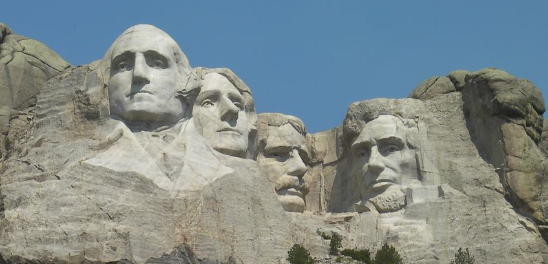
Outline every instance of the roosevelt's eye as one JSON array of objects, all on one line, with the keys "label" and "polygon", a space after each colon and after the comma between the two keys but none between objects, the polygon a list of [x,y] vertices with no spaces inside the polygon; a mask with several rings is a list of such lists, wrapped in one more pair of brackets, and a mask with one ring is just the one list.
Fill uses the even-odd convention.
[{"label": "roosevelt's eye", "polygon": [[213,101],[209,99],[204,99],[206,100],[202,101],[201,106],[205,107],[209,107],[214,106],[214,105]]},{"label": "roosevelt's eye", "polygon": [[391,153],[394,152],[398,151],[400,150],[399,146],[395,145],[390,145],[388,146],[387,146],[386,150]]},{"label": "roosevelt's eye", "polygon": [[290,156],[289,153],[284,152],[280,151],[274,151],[276,152],[271,152],[267,154],[267,157],[276,159],[276,161],[280,162],[284,162],[289,159]]}]

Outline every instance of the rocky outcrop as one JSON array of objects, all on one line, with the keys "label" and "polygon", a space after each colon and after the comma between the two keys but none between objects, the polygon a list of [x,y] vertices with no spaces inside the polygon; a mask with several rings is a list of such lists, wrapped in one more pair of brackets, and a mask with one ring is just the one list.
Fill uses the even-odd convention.
[{"label": "rocky outcrop", "polygon": [[0,22],[0,106],[7,106],[18,110],[22,110],[33,103],[33,97],[37,94],[44,83],[51,78],[70,67],[70,64],[64,60],[55,52],[43,44],[35,40],[19,35],[15,34],[5,25]]}]

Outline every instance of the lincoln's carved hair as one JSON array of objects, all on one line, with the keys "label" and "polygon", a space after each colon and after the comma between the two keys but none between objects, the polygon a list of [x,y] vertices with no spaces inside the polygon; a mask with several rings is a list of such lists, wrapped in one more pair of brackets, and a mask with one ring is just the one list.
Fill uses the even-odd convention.
[{"label": "lincoln's carved hair", "polygon": [[358,102],[351,104],[348,109],[347,114],[343,122],[343,135],[345,146],[347,150],[359,135],[366,124],[376,119],[381,115],[391,115],[396,117],[403,123],[405,127],[410,133],[406,133],[406,143],[411,148],[417,148],[413,135],[419,128],[419,117],[418,112],[424,108],[422,101],[411,99],[390,99],[378,98],[380,99],[375,99]]}]

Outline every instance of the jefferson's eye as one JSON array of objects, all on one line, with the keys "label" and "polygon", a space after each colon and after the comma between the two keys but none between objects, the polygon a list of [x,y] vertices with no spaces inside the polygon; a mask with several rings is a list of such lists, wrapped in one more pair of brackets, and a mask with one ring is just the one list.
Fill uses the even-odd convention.
[{"label": "jefferson's eye", "polygon": [[213,101],[212,101],[208,99],[207,99],[203,101],[202,100],[201,106],[205,107],[209,107],[214,106],[214,105]]},{"label": "jefferson's eye", "polygon": [[234,105],[240,109],[243,110],[243,104],[239,102],[234,102]]}]

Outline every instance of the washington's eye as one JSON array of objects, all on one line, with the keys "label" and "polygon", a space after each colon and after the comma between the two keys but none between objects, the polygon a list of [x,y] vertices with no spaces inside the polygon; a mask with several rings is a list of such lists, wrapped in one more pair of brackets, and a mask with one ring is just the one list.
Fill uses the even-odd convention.
[{"label": "washington's eye", "polygon": [[124,62],[119,62],[117,66],[118,70],[131,70],[131,66],[128,63]]},{"label": "washington's eye", "polygon": [[203,101],[202,100],[201,106],[208,107],[210,107],[214,105],[213,101],[212,101],[208,99],[207,99]]},{"label": "washington's eye", "polygon": [[159,59],[155,59],[153,62],[153,67],[158,68],[163,68],[165,67],[165,63],[163,61]]}]

